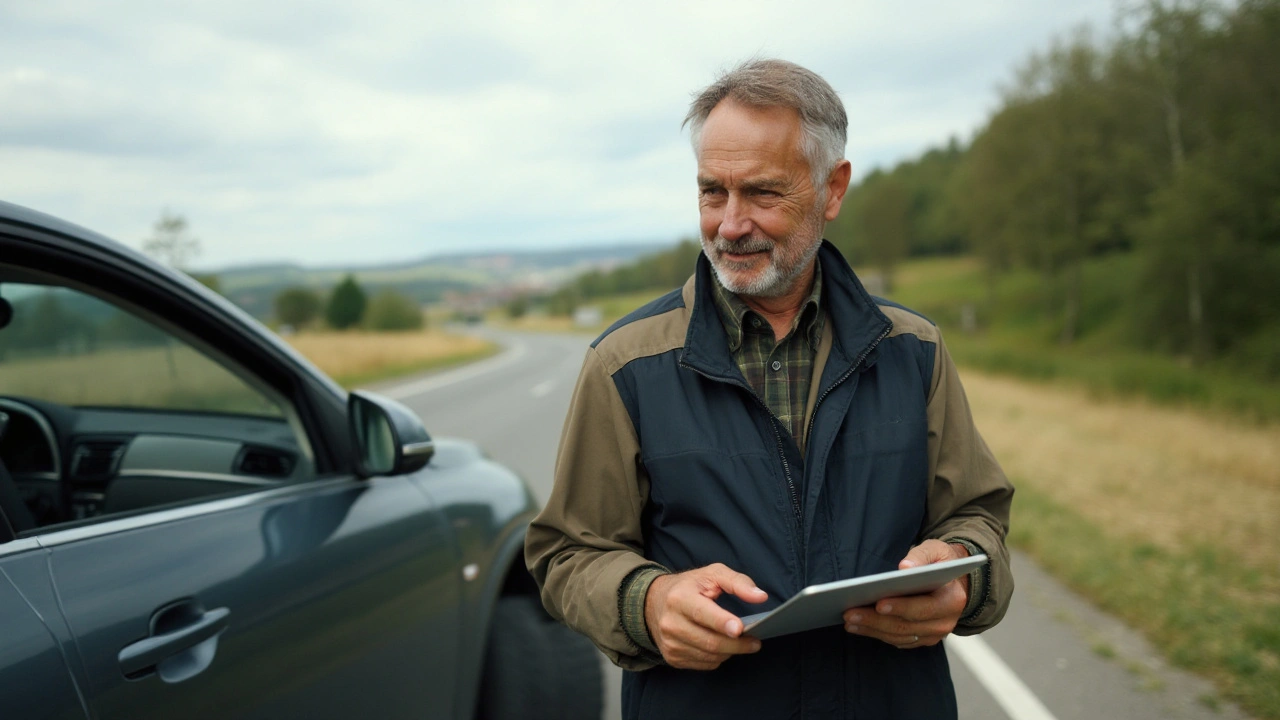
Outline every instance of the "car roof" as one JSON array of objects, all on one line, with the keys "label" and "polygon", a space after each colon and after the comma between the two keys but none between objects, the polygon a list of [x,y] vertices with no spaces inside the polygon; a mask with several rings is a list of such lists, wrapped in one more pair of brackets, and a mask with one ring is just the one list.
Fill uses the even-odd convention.
[{"label": "car roof", "polygon": [[145,258],[140,252],[121,243],[91,230],[48,214],[15,204],[0,200],[0,219],[53,231],[73,238],[80,242],[98,247],[116,253]]}]

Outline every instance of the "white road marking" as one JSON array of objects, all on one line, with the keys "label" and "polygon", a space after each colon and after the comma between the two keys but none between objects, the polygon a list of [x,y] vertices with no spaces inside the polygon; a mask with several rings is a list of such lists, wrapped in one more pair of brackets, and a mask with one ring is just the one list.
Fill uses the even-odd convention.
[{"label": "white road marking", "polygon": [[552,380],[548,380],[532,387],[530,392],[533,397],[538,398],[548,395],[554,388],[556,383]]},{"label": "white road marking", "polygon": [[432,376],[416,381],[380,390],[379,394],[397,400],[401,400],[419,395],[484,374],[498,370],[519,360],[527,353],[527,345],[517,344],[498,356],[451,371]]},{"label": "white road marking", "polygon": [[977,636],[951,636],[946,637],[946,645],[967,665],[974,675],[1012,720],[1056,720],[1056,718],[984,640]]}]

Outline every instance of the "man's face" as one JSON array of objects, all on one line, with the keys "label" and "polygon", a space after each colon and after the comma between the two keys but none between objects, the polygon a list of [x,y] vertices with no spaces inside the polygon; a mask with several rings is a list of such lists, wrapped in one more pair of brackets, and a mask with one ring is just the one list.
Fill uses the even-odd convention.
[{"label": "man's face", "polygon": [[[829,203],[812,186],[809,164],[799,149],[801,127],[798,112],[785,108],[756,108],[725,99],[712,110],[703,127],[698,162],[700,224],[703,247],[722,284],[734,294],[758,297],[779,297],[793,290],[798,282],[806,280],[824,228]],[[838,213],[838,198],[833,209]]]}]

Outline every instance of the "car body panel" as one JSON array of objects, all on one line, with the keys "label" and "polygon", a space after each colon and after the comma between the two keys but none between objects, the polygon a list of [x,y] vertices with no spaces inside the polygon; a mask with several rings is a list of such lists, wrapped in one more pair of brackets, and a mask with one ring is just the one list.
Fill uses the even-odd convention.
[{"label": "car body panel", "polygon": [[48,569],[48,552],[32,538],[0,544],[0,639],[0,707],[6,717],[34,720],[62,720],[89,717],[72,672],[72,658],[77,659],[72,636],[60,612]]},{"label": "car body panel", "polygon": [[[483,663],[489,623],[495,603],[508,581],[508,573],[493,571],[513,567],[517,578],[524,575],[523,550],[525,531],[533,515],[534,500],[526,484],[516,475],[500,465],[478,457],[465,457],[476,453],[460,443],[437,443],[437,456],[425,471],[415,475],[415,479],[441,508],[457,538],[461,567],[475,566],[478,579],[466,583],[462,589],[462,620],[460,624],[458,664],[463,669],[456,690],[457,717],[470,719],[479,687],[480,670]],[[466,482],[453,482],[432,469],[437,462],[452,469],[455,462],[469,469]]]},{"label": "car body panel", "polygon": [[[302,718],[368,712],[384,718],[420,717],[428,701],[452,690],[458,627],[458,585],[456,551],[441,515],[429,507],[427,498],[406,478],[377,478],[370,481],[320,481],[324,487],[265,498],[171,522],[149,523],[145,516],[97,525],[103,534],[58,544],[58,533],[50,534],[53,572],[69,624],[79,640],[88,675],[87,697],[102,718],[227,717],[281,717],[281,709]],[[172,685],[153,675],[134,680],[124,678],[117,657],[122,649],[147,637],[152,614],[171,602],[196,598],[205,609],[225,608],[231,613],[209,668],[189,680]]]}]

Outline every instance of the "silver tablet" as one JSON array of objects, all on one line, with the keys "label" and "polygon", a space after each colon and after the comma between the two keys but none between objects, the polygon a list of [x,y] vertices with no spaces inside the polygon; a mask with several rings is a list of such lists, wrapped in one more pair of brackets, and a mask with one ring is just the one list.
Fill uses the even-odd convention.
[{"label": "silver tablet", "polygon": [[843,612],[851,608],[871,605],[884,598],[906,596],[929,593],[986,562],[988,556],[980,554],[975,556],[822,584],[809,586],[772,611],[743,617],[744,634],[763,639],[827,626],[843,624]]}]

